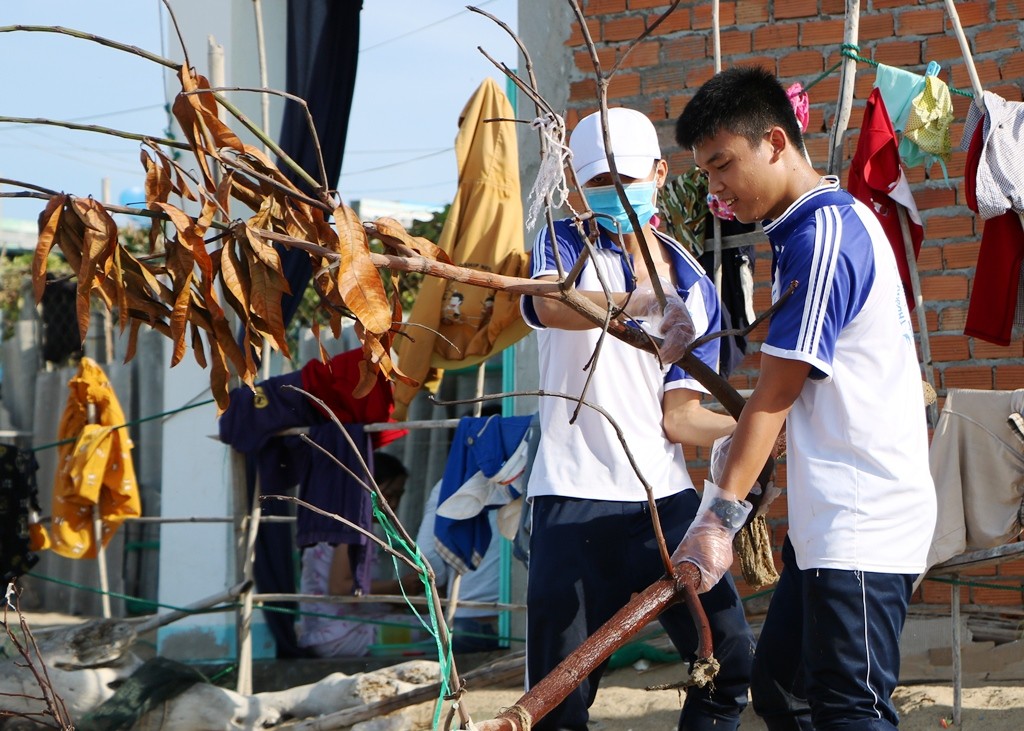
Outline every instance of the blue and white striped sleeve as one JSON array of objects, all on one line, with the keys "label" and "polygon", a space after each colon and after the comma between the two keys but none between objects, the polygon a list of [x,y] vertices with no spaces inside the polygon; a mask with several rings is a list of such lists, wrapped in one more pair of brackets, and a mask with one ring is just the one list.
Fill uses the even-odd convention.
[{"label": "blue and white striped sleeve", "polygon": [[[710,279],[705,275],[696,280],[687,290],[679,293],[684,299],[695,328],[695,338],[699,338],[708,333],[720,331],[721,316],[719,298]],[[685,370],[673,364],[665,375],[665,390],[684,388],[708,394],[708,390]],[[696,348],[692,353],[716,373],[719,369],[720,338],[714,338]]]},{"label": "blue and white striped sleeve", "polygon": [[[794,292],[771,317],[768,333],[761,351],[770,355],[809,363],[812,367],[811,378],[830,380],[832,376],[832,364],[837,340],[843,328],[856,312],[854,287],[871,287],[869,282],[856,282],[847,257],[839,245],[858,247],[859,242],[844,239],[844,225],[858,228],[853,221],[844,221],[837,206],[824,206],[814,213],[814,224],[796,232],[777,257],[773,280],[773,301],[777,301],[781,293],[794,279],[798,284]],[[856,235],[857,231],[845,231],[847,236]]]},{"label": "blue and white striped sleeve", "polygon": [[[559,275],[554,253],[554,248],[548,227],[544,226],[537,234],[531,252],[531,278]],[[569,271],[580,255],[581,245],[569,222],[562,220],[554,221],[555,238],[563,270]],[[536,329],[545,328],[537,316],[532,297],[526,296],[520,298],[520,305],[523,316],[527,324]]]}]

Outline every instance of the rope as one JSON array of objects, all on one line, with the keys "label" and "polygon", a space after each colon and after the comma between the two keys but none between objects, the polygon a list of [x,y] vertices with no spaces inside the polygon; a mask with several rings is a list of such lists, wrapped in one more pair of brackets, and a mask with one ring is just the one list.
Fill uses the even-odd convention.
[{"label": "rope", "polygon": [[[959,586],[982,588],[986,588],[998,590],[1005,590],[1019,592],[1024,592],[1024,584],[1019,580],[1017,586],[1010,586],[1002,584],[994,584],[954,578],[940,577],[928,577],[927,580],[940,583],[944,583]],[[1006,579],[1009,581],[1013,579]]]},{"label": "rope", "polygon": [[526,222],[526,230],[532,230],[544,205],[550,196],[552,208],[559,208],[566,204],[569,194],[565,173],[565,167],[571,159],[572,153],[565,143],[566,129],[564,119],[557,114],[549,113],[535,119],[531,123],[531,127],[538,130],[543,140],[547,144],[542,144],[542,158],[536,178],[529,194],[530,206]]},{"label": "rope", "polygon": [[[201,406],[215,402],[212,398],[178,408],[133,420],[126,422],[123,424],[112,427],[112,430],[117,430],[168,416]],[[76,442],[77,437],[74,437],[62,440],[32,448],[30,451],[36,452]]]},{"label": "rope", "polygon": [[[859,55],[859,46],[852,44],[842,44],[840,48],[840,55],[844,58],[852,59],[876,68],[881,64],[877,61]],[[804,85],[804,91],[808,90],[826,78],[841,66],[844,61],[840,60],[827,70],[813,79],[813,80]],[[964,91],[948,85],[950,93],[974,99],[975,95],[972,91]]]}]

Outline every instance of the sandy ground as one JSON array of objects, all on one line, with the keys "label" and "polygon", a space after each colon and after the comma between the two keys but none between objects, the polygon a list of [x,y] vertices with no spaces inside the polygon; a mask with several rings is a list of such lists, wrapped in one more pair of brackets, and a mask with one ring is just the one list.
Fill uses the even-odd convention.
[{"label": "sandy ground", "polygon": [[[596,731],[675,731],[682,698],[677,691],[645,691],[644,687],[678,681],[683,672],[683,665],[656,664],[641,673],[631,667],[621,668],[606,675],[591,714],[591,730]],[[1021,731],[1024,727],[1024,681],[977,685],[967,681],[963,691],[961,728],[970,731]],[[952,725],[953,691],[951,682],[946,684],[910,685],[898,687],[895,698],[901,718],[901,731],[935,731]],[[522,693],[521,686],[507,686],[468,691],[467,704],[474,721],[489,718],[500,709],[514,703]],[[742,717],[741,728],[745,731],[761,731],[766,727],[749,707]]]},{"label": "sandy ground", "polygon": [[[1023,731],[1024,724],[1024,639],[992,648],[992,643],[965,644],[963,654],[965,673],[963,682],[961,728],[967,731]],[[683,664],[646,663],[648,667],[629,666],[606,673],[591,713],[591,731],[674,731],[682,701],[679,691],[647,691],[646,687],[677,682],[686,675]],[[900,685],[894,696],[901,719],[901,731],[934,731],[952,727],[954,695],[948,646],[944,651],[904,658],[904,668],[913,676],[930,680]],[[473,719],[478,721],[494,717],[499,710],[514,703],[523,693],[521,681],[484,688],[469,688],[465,701]],[[32,628],[59,625],[82,620],[57,614],[26,615]],[[742,731],[764,731],[765,726],[749,707],[742,717]],[[407,719],[430,719],[433,703],[406,709]],[[947,620],[939,619],[937,625],[945,636]],[[429,725],[412,721],[412,726],[427,729]],[[996,681],[992,677],[1013,678]]]}]

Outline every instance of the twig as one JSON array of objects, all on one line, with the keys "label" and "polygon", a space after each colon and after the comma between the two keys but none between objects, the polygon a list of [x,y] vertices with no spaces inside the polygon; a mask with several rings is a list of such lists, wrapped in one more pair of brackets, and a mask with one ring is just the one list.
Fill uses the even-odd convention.
[{"label": "twig", "polygon": [[183,150],[191,150],[188,144],[165,138],[157,138],[150,135],[139,134],[98,125],[88,125],[59,120],[54,120],[46,118],[31,118],[4,116],[0,116],[0,123],[6,123],[30,125],[42,125],[59,127],[79,131],[93,132],[115,137],[143,142],[154,142],[158,144]]}]

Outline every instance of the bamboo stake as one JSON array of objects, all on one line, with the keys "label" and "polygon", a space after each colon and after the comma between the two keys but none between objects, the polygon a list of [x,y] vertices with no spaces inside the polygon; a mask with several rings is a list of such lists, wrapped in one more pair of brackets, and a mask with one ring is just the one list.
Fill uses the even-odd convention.
[{"label": "bamboo stake", "polygon": [[[920,336],[922,360],[925,380],[934,390],[935,386],[930,347],[930,339],[926,314],[924,310],[920,279],[909,226],[907,210],[902,204],[896,203],[897,209],[906,258],[911,281],[912,295],[914,299],[918,321]],[[937,402],[928,405],[930,423],[935,427],[938,417]]]},{"label": "bamboo stake", "polygon": [[[974,94],[974,103],[980,110],[984,111],[984,90],[974,62],[969,43],[964,32],[953,0],[945,0],[945,5],[948,13],[963,56]],[[1024,227],[1024,213],[1018,212],[1018,217]]]},{"label": "bamboo stake", "polygon": [[[841,175],[843,139],[849,123],[856,76],[856,60],[844,55],[841,70],[840,93],[830,141],[830,152],[826,172],[831,175]],[[858,42],[859,26],[859,0],[847,0],[843,46],[856,46]]]}]

